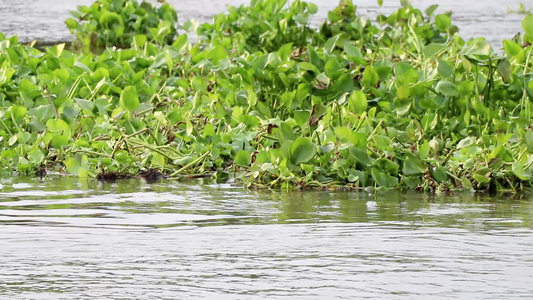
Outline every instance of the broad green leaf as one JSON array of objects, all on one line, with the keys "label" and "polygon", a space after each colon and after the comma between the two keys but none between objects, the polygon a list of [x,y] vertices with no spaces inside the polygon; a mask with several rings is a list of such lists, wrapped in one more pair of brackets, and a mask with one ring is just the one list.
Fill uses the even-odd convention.
[{"label": "broad green leaf", "polygon": [[123,108],[131,112],[133,112],[139,108],[140,102],[137,91],[135,87],[136,86],[127,86],[122,92],[120,98],[120,102]]},{"label": "broad green leaf", "polygon": [[457,149],[460,149],[465,148],[471,146],[475,144],[477,139],[474,137],[467,137],[463,139],[457,144]]},{"label": "broad green leaf", "polygon": [[26,115],[27,111],[26,107],[22,106],[11,106],[11,112],[13,119],[17,122],[21,122],[24,118]]},{"label": "broad green leaf", "polygon": [[48,131],[56,136],[62,136],[66,137],[67,141],[71,136],[71,130],[70,125],[61,119],[51,119],[47,121],[46,126]]},{"label": "broad green leaf", "polygon": [[303,126],[304,124],[308,123],[311,113],[310,111],[301,110],[297,110],[295,111],[294,112],[294,118],[296,122],[299,126]]},{"label": "broad green leaf", "polygon": [[164,167],[166,163],[166,160],[164,156],[156,152],[152,152],[151,155],[152,156],[151,161],[152,164],[159,167]]},{"label": "broad green leaf", "polygon": [[45,156],[44,155],[41,150],[36,149],[31,151],[28,154],[29,161],[34,164],[37,165],[41,164]]},{"label": "broad green leaf", "polygon": [[316,4],[309,2],[307,3],[307,7],[308,9],[310,14],[316,14],[318,11],[318,6]]},{"label": "broad green leaf", "polygon": [[445,80],[440,80],[436,87],[436,91],[445,96],[451,97],[456,96],[457,96],[457,86],[453,83],[449,81]]},{"label": "broad green leaf", "polygon": [[420,176],[404,176],[403,178],[403,182],[406,184],[409,189],[414,189],[421,185],[422,183]]},{"label": "broad green leaf", "polygon": [[387,173],[377,168],[373,167],[371,170],[371,174],[372,178],[377,185],[382,187],[391,188],[396,187],[398,183],[398,178],[390,175]]},{"label": "broad green leaf", "polygon": [[424,47],[423,52],[426,59],[431,59],[438,53],[446,48],[447,47],[443,44],[439,43],[430,43]]},{"label": "broad green leaf", "polygon": [[290,157],[291,161],[294,165],[298,165],[302,163],[306,163],[310,161],[316,154],[316,145],[307,138],[303,137],[298,137],[290,147]]},{"label": "broad green leaf", "polygon": [[502,78],[502,79],[505,83],[509,83],[511,81],[512,71],[512,67],[508,60],[504,59],[499,62],[497,68]]},{"label": "broad green leaf", "polygon": [[445,168],[441,166],[441,167],[436,168],[431,170],[431,172],[430,172],[432,176],[437,182],[442,183],[446,182],[448,180],[448,176]]},{"label": "broad green leaf", "polygon": [[403,163],[402,173],[406,176],[412,176],[421,175],[425,173],[427,169],[427,166],[416,156],[411,153],[407,152],[406,157]]},{"label": "broad green leaf", "polygon": [[503,39],[503,47],[505,52],[512,57],[516,56],[517,55],[522,51],[522,47],[517,43],[511,40],[509,40],[505,39],[504,41]]},{"label": "broad green leaf", "polygon": [[521,25],[524,32],[528,37],[533,39],[533,14],[529,14],[523,18]]},{"label": "broad green leaf", "polygon": [[348,99],[348,101],[349,107],[351,111],[357,114],[361,114],[366,111],[368,107],[368,103],[366,95],[362,92],[357,90],[351,93]]},{"label": "broad green leaf", "polygon": [[524,165],[520,162],[516,162],[512,164],[512,171],[519,179],[524,181],[531,180],[533,177],[533,168],[530,166],[529,170],[526,170]]},{"label": "broad green leaf", "polygon": [[31,134],[28,132],[22,131],[17,133],[17,140],[19,144],[26,144],[31,138]]},{"label": "broad green leaf", "polygon": [[367,167],[372,165],[374,161],[374,160],[369,157],[366,151],[366,150],[354,147],[353,147],[349,149],[350,153],[356,158],[356,160],[364,166]]},{"label": "broad green leaf", "polygon": [[339,63],[336,58],[330,58],[326,63],[324,68],[326,76],[333,80],[337,79],[343,72],[343,68]]},{"label": "broad green leaf", "polygon": [[67,146],[69,141],[69,137],[68,136],[60,135],[54,135],[51,141],[52,148],[53,147],[57,149]]},{"label": "broad green leaf", "polygon": [[435,17],[435,24],[438,30],[439,29],[441,31],[446,31],[450,28],[451,24],[451,19],[449,15],[445,14],[440,14]]},{"label": "broad green leaf", "polygon": [[378,83],[379,79],[379,75],[378,74],[375,70],[373,66],[367,66],[364,71],[363,74],[363,83],[364,83],[370,86],[374,86]]},{"label": "broad green leaf", "polygon": [[235,164],[239,166],[249,166],[251,163],[251,156],[249,152],[245,150],[240,150],[235,157]]},{"label": "broad green leaf", "polygon": [[438,4],[435,4],[431,5],[425,9],[425,12],[427,16],[432,16],[434,12],[435,12],[438,7]]},{"label": "broad green leaf", "polygon": [[451,76],[453,74],[453,70],[451,65],[447,62],[439,59],[438,62],[438,73],[444,78]]},{"label": "broad green leaf", "polygon": [[78,174],[81,168],[81,165],[79,161],[73,157],[71,157],[65,161],[65,165],[67,168],[67,172],[71,174]]}]

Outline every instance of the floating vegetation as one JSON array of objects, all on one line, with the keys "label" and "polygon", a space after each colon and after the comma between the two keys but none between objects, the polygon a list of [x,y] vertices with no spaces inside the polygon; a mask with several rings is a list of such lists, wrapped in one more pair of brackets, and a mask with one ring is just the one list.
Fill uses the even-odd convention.
[{"label": "floating vegetation", "polygon": [[[99,0],[89,7],[81,6],[66,23],[77,38],[75,51],[68,51],[63,44],[40,50],[18,43],[17,38],[0,36],[0,163],[5,174],[69,173],[82,177],[105,177],[124,174],[145,174],[147,178],[179,177],[190,178],[209,176],[220,180],[232,175],[245,186],[280,188],[332,188],[357,189],[370,187],[445,191],[453,189],[515,191],[532,188],[533,182],[533,74],[532,69],[533,15],[526,15],[522,23],[523,33],[503,42],[503,54],[496,54],[484,38],[462,40],[448,13],[435,15],[436,4],[421,12],[407,3],[390,15],[379,15],[374,22],[357,13],[357,7],[349,0],[341,0],[338,7],[328,13],[328,19],[318,28],[309,27],[309,18],[318,11],[316,5],[301,1],[253,0],[249,6],[231,7],[208,23],[196,26],[190,21],[181,27],[183,34],[177,35],[175,11],[166,4],[157,7],[132,0]],[[195,43],[189,41],[188,34],[195,36]]]},{"label": "floating vegetation", "polygon": [[516,10],[513,10],[511,7],[507,6],[507,13],[510,14],[514,13],[517,14],[531,14],[532,12],[532,10],[527,8],[526,7],[524,3],[519,3]]}]

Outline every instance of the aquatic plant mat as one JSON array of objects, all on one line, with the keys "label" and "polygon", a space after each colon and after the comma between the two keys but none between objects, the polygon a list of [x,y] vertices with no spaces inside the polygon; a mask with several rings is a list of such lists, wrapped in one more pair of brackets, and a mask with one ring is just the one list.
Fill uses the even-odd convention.
[{"label": "aquatic plant mat", "polygon": [[523,32],[503,42],[503,51],[496,54],[484,38],[462,40],[449,13],[436,14],[436,4],[422,11],[403,1],[403,6],[388,16],[379,14],[373,21],[358,13],[350,0],[342,0],[319,28],[309,27],[309,20],[317,11],[317,6],[303,1],[253,0],[249,6],[231,7],[205,25],[189,21],[178,27],[176,11],[166,3],[157,5],[129,0],[100,0],[89,6],[80,6],[65,23],[76,37],[70,52],[63,43],[40,50],[0,35],[0,127],[1,167],[4,175],[25,174],[67,173],[82,177],[131,176],[143,171],[153,177],[212,177],[220,179],[232,176],[245,186],[283,188],[331,188],[356,189],[370,187],[444,191],[457,189],[507,191],[530,189],[533,185],[533,76],[532,69],[533,15],[526,15],[522,23]]}]

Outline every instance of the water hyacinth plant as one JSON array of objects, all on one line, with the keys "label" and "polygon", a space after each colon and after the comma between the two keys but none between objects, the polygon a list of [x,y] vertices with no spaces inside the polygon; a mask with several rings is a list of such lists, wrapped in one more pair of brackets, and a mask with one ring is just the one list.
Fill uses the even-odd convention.
[{"label": "water hyacinth plant", "polygon": [[148,2],[143,1],[140,3],[136,0],[98,0],[90,6],[79,6],[77,11],[71,11],[72,17],[65,22],[69,30],[76,35],[77,40],[74,45],[87,51],[99,52],[107,47],[130,48],[134,42],[142,44],[147,40],[159,44],[168,44],[174,40],[176,33],[177,13],[171,6],[166,3],[157,8]]},{"label": "water hyacinth plant", "polygon": [[[316,5],[302,1],[254,0],[250,6],[230,7],[226,13],[214,17],[212,23],[198,26],[194,43],[189,42],[187,34],[175,35],[173,10],[166,4],[142,14],[137,11],[149,4],[117,0],[99,0],[89,9],[82,7],[73,15],[89,20],[90,28],[77,21],[66,21],[84,46],[92,45],[91,36],[98,36],[101,52],[72,52],[59,45],[41,51],[18,43],[16,38],[0,37],[0,134],[1,164],[4,174],[66,173],[92,178],[100,174],[137,174],[140,170],[155,169],[172,177],[210,176],[220,180],[231,175],[246,186],[282,188],[341,188],[354,189],[372,187],[424,190],[451,190],[455,189],[511,191],[530,189],[533,184],[532,60],[533,15],[526,15],[522,23],[523,33],[503,42],[503,53],[495,53],[488,42],[481,38],[466,41],[459,36],[449,14],[435,14],[437,5],[422,11],[407,3],[389,16],[379,15],[374,22],[357,14],[357,7],[349,0],[342,0],[319,28],[309,27],[309,17],[317,11]],[[158,24],[139,20],[157,11]],[[122,21],[115,22],[102,15],[118,14]],[[121,4],[135,9],[117,10]]]}]

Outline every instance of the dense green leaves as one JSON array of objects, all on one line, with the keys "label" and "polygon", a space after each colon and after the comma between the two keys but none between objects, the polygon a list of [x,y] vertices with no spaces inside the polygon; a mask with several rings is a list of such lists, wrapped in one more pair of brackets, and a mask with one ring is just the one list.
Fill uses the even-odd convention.
[{"label": "dense green leaves", "polygon": [[527,15],[522,24],[525,34],[503,42],[505,53],[495,55],[489,43],[482,38],[465,41],[457,35],[449,14],[434,15],[437,5],[429,7],[425,16],[408,1],[402,1],[402,7],[388,15],[379,15],[375,23],[358,13],[352,1],[346,0],[328,13],[328,20],[317,28],[307,25],[318,6],[302,1],[254,0],[252,4],[232,7],[204,25],[190,20],[179,29],[194,32],[194,43],[184,34],[176,37],[176,13],[167,3],[157,6],[132,0],[98,0],[93,6],[81,6],[66,23],[86,52],[70,52],[63,44],[40,50],[19,44],[16,38],[0,38],[0,166],[6,170],[25,174],[44,170],[93,177],[99,173],[132,174],[144,169],[155,169],[174,177],[220,176],[231,172],[243,184],[264,187],[292,187],[401,188],[438,191],[465,189],[516,191],[533,187],[532,81],[531,76],[531,17]]}]

